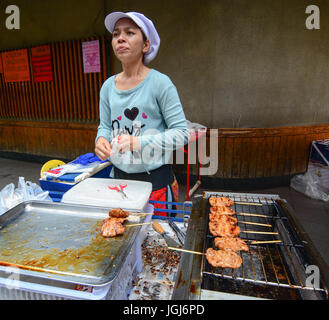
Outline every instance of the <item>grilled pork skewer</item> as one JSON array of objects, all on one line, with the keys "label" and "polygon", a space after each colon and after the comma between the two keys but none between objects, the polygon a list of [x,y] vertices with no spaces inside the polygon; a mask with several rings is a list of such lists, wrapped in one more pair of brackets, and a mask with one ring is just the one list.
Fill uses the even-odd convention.
[{"label": "grilled pork skewer", "polygon": [[153,215],[153,213],[134,212],[125,211],[120,208],[116,208],[118,209],[111,209],[109,212],[109,216],[119,218],[125,218],[129,216],[130,215],[135,215]]},{"label": "grilled pork skewer", "polygon": [[234,203],[234,201],[227,197],[209,197],[209,201],[210,205],[214,207],[219,206],[225,206],[229,207],[233,205]]},{"label": "grilled pork skewer", "polygon": [[237,219],[229,215],[224,215],[216,213],[210,213],[209,216],[209,221],[214,222],[219,221],[224,222],[228,222],[234,225],[238,222]]},{"label": "grilled pork skewer", "polygon": [[229,207],[233,205],[235,203],[235,204],[248,205],[253,205],[260,206],[264,205],[262,203],[246,202],[236,201],[234,202],[233,200],[227,197],[209,197],[209,202],[211,206],[225,206]]},{"label": "grilled pork skewer", "polygon": [[208,262],[210,264],[214,267],[230,268],[234,268],[235,269],[240,267],[242,263],[242,259],[236,252],[229,250],[226,251],[222,250],[216,250],[212,248],[208,248],[205,254],[204,253],[195,251],[189,250],[173,247],[168,247],[168,249],[173,250],[185,252],[195,254],[201,255],[205,255]]},{"label": "grilled pork skewer", "polygon": [[226,221],[222,219],[221,220],[217,219],[219,220],[210,221],[209,224],[209,229],[210,233],[214,236],[225,236],[234,237],[240,235],[241,229],[240,231],[240,227],[235,225],[232,221]]},{"label": "grilled pork skewer", "polygon": [[[236,219],[234,220],[235,222],[233,223],[238,223],[254,225],[270,227],[272,227],[272,225],[270,224],[266,224],[253,222],[245,221],[237,221],[237,219],[232,217],[235,213],[232,209],[232,212],[233,212],[231,215],[230,211],[226,211],[216,210],[221,207],[212,207],[210,208],[209,219],[211,221],[215,221],[219,219],[220,217],[225,215],[231,217],[231,219]],[[231,210],[230,208],[226,208],[230,210]],[[245,214],[240,214],[243,215]],[[240,215],[239,213],[238,215]]]},{"label": "grilled pork skewer", "polygon": [[214,207],[210,207],[210,213],[224,214],[229,215],[234,215],[235,213],[235,211],[228,207],[224,206],[218,206]]},{"label": "grilled pork skewer", "polygon": [[276,232],[265,232],[261,231],[243,230],[241,231],[240,227],[235,225],[237,220],[236,219],[229,216],[223,215],[217,215],[219,216],[215,216],[209,217],[210,221],[209,222],[209,229],[210,233],[214,236],[229,237],[234,237],[239,236],[241,232],[245,233],[266,234],[279,234]]},{"label": "grilled pork skewer", "polygon": [[105,219],[102,224],[100,234],[104,237],[114,237],[118,235],[123,234],[125,230],[125,226],[124,228],[123,223],[125,220],[125,218],[115,218],[111,217],[106,219]]},{"label": "grilled pork skewer", "polygon": [[[238,221],[237,218],[235,218],[229,215],[223,215],[219,213],[214,213],[210,212],[209,215],[209,220],[212,221],[225,221],[230,222],[233,224],[239,223],[246,224],[262,226],[271,227],[273,226],[269,224],[258,223],[254,222],[242,221]],[[228,218],[223,218],[226,217]]]},{"label": "grilled pork skewer", "polygon": [[223,250],[231,250],[236,252],[237,251],[249,251],[249,249],[246,243],[241,238],[225,237],[217,237],[214,239],[214,243],[217,248]]},{"label": "grilled pork skewer", "polygon": [[110,217],[119,218],[126,218],[128,217],[130,213],[127,211],[122,210],[121,208],[116,208],[118,209],[112,209],[109,211],[109,215]]},{"label": "grilled pork skewer", "polygon": [[212,248],[208,248],[206,251],[206,257],[208,262],[214,267],[228,268],[232,268],[235,269],[240,267],[242,263],[242,258],[235,252],[231,250],[216,250]]}]

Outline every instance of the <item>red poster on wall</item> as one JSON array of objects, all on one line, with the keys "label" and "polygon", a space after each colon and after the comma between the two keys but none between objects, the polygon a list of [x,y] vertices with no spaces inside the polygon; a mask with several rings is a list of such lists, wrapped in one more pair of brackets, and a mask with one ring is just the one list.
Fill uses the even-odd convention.
[{"label": "red poster on wall", "polygon": [[51,60],[51,50],[49,45],[42,45],[44,46],[40,46],[32,48],[31,49],[31,53],[32,65],[34,83],[35,82],[53,81],[52,61]]},{"label": "red poster on wall", "polygon": [[6,52],[2,53],[3,70],[4,72],[5,82],[11,82],[30,81],[30,76],[27,49],[18,50]]}]

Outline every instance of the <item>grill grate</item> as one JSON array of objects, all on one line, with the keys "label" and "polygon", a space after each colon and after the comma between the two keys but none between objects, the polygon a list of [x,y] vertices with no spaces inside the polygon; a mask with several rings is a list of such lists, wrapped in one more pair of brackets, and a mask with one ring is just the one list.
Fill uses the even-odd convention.
[{"label": "grill grate", "polygon": [[[240,251],[239,253],[243,261],[241,267],[237,269],[225,268],[216,268],[210,265],[204,255],[202,259],[202,275],[207,275],[221,278],[262,285],[308,290],[326,291],[322,288],[317,288],[306,286],[305,281],[307,276],[304,269],[297,263],[299,258],[306,255],[305,249],[303,243],[295,236],[287,217],[282,214],[279,207],[276,202],[277,198],[271,198],[259,195],[255,196],[251,195],[220,193],[208,193],[206,198],[213,197],[229,197],[235,202],[232,208],[236,213],[235,217],[240,221],[270,224],[270,227],[238,223],[241,229],[240,238],[245,240],[249,247],[249,252]],[[209,215],[207,214],[207,226],[203,249],[204,254],[209,246],[215,249],[214,242],[215,237],[210,234],[208,225],[209,219]],[[252,240],[259,241],[264,241],[281,240],[281,243],[261,244],[251,244]],[[279,234],[257,234],[245,233],[241,231],[264,231],[276,232]],[[209,202],[207,200],[206,211],[208,214],[210,207]],[[245,202],[251,204],[237,204],[237,202]],[[241,213],[246,213],[249,215],[241,215]]]}]

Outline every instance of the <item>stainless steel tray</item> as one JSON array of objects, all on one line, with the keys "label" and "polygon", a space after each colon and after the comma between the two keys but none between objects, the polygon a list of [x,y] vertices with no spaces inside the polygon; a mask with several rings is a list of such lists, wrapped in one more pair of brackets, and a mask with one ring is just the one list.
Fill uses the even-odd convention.
[{"label": "stainless steel tray", "polygon": [[114,279],[125,260],[142,226],[127,227],[123,235],[112,238],[103,238],[100,234],[100,227],[102,222],[108,215],[108,208],[39,201],[28,201],[20,204],[0,216],[0,271],[5,271],[9,266],[15,268],[19,274],[51,279],[73,283],[97,286],[106,285]]}]

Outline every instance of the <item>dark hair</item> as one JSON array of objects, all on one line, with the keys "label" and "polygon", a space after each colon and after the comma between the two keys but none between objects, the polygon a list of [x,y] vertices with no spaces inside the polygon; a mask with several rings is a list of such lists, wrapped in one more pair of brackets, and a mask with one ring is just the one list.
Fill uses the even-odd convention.
[{"label": "dark hair", "polygon": [[[146,41],[147,39],[147,38],[142,29],[140,28],[139,28],[141,31],[144,43]],[[144,65],[144,55],[146,54],[143,54],[143,56],[142,61]]]},{"label": "dark hair", "polygon": [[142,33],[144,43],[147,39],[147,38],[142,29],[140,27],[140,29]]}]

